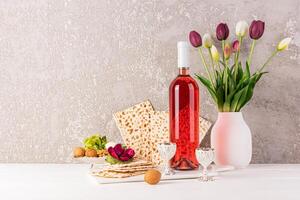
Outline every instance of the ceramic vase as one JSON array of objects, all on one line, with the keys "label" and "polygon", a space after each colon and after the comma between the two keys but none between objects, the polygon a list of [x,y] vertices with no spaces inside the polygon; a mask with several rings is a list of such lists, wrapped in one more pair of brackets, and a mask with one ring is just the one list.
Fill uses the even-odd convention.
[{"label": "ceramic vase", "polygon": [[232,166],[236,168],[243,168],[248,166],[251,160],[252,154],[252,139],[250,130],[248,126],[245,122],[243,116],[241,112],[219,112],[217,120],[212,129],[211,136],[211,145],[215,150],[215,154],[216,156],[215,161],[216,165],[221,166]]}]

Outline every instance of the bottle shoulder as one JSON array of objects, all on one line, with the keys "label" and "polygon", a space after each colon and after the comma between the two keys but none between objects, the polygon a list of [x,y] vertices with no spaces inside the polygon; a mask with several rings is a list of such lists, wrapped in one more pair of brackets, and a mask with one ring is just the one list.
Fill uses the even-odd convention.
[{"label": "bottle shoulder", "polygon": [[195,79],[193,79],[190,75],[186,75],[182,76],[183,75],[179,75],[171,82],[170,87],[173,87],[177,85],[184,86],[184,85],[188,86],[189,85],[193,86],[198,89],[199,88],[197,83]]}]

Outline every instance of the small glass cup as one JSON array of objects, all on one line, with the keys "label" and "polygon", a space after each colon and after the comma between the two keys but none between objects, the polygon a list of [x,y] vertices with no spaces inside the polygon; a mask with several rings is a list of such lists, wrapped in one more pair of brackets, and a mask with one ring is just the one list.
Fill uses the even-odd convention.
[{"label": "small glass cup", "polygon": [[207,168],[215,159],[215,152],[213,148],[200,148],[200,147],[196,149],[196,154],[198,161],[199,162],[202,167],[203,165],[203,170],[201,175],[199,179],[200,181],[204,181],[204,182],[208,181],[212,181],[213,179],[213,178],[207,175]]},{"label": "small glass cup", "polygon": [[169,167],[169,160],[174,156],[176,149],[176,145],[171,143],[162,143],[157,145],[158,150],[163,161],[163,175],[172,175],[176,172]]}]

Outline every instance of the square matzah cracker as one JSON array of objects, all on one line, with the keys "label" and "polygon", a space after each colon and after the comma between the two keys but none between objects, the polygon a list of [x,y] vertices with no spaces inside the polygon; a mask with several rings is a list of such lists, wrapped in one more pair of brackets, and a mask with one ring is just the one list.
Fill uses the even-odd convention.
[{"label": "square matzah cracker", "polygon": [[148,139],[150,133],[149,126],[150,120],[150,116],[154,111],[153,107],[149,100],[135,105],[122,111],[117,112],[113,115],[116,123],[121,133],[123,139],[126,146],[131,147],[135,150],[136,156],[142,158],[146,159],[149,153],[150,149],[146,147],[147,141],[147,137]]},{"label": "square matzah cracker", "polygon": [[[160,164],[161,160],[159,153],[157,149],[157,144],[167,142],[169,142],[169,113],[164,111],[155,111],[151,116],[150,126],[151,130],[151,142],[152,156],[153,160],[151,161],[155,163],[156,164]],[[199,117],[199,128],[200,132],[199,145],[205,136],[209,129],[211,125],[211,122],[201,117]]]},{"label": "square matzah cracker", "polygon": [[155,111],[151,116],[150,126],[151,130],[151,136],[150,141],[151,139],[152,158],[152,162],[157,165],[159,165],[162,161],[160,157],[160,155],[157,148],[157,144],[162,143],[169,142],[169,116],[168,112],[160,111]]}]

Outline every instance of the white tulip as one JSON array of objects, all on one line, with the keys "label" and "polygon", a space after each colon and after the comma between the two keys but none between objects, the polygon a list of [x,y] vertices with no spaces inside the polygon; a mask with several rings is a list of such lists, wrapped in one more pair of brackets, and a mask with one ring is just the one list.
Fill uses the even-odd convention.
[{"label": "white tulip", "polygon": [[219,62],[219,57],[220,59],[219,53],[217,49],[213,44],[210,50],[213,58],[213,59],[215,62]]},{"label": "white tulip", "polygon": [[236,35],[240,37],[244,37],[246,34],[248,30],[248,25],[246,21],[239,21],[236,25]]},{"label": "white tulip", "polygon": [[282,51],[288,48],[288,46],[290,43],[292,39],[289,37],[287,38],[286,38],[280,41],[278,45],[277,44],[277,49],[278,51]]},{"label": "white tulip", "polygon": [[212,46],[212,42],[213,44],[212,39],[210,35],[211,34],[206,33],[205,35],[204,33],[203,40],[203,45],[207,48],[211,48]]},{"label": "white tulip", "polygon": [[106,151],[109,147],[113,147],[117,144],[114,142],[108,142],[105,146]]}]

